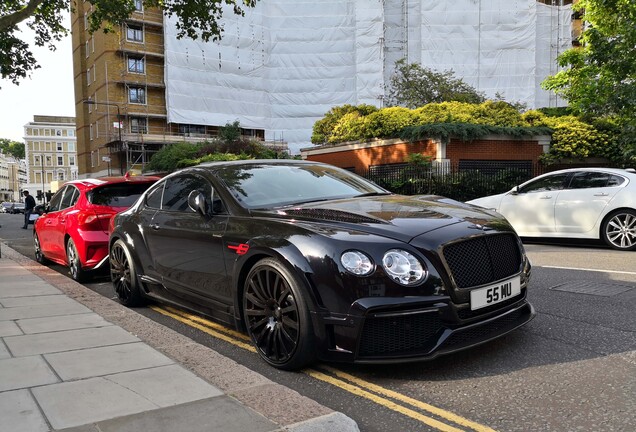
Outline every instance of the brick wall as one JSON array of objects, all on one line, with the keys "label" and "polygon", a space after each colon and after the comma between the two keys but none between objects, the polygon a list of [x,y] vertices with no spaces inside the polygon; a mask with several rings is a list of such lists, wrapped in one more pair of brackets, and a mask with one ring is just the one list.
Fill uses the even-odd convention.
[{"label": "brick wall", "polygon": [[542,153],[542,148],[535,140],[475,140],[466,142],[459,140],[452,139],[447,148],[446,157],[454,164],[461,160],[530,160],[534,162],[538,162],[538,158]]},{"label": "brick wall", "polygon": [[[322,162],[345,168],[354,168],[356,172],[361,173],[367,170],[370,165],[381,165],[399,163],[404,162],[409,154],[414,153],[419,153],[436,158],[437,145],[431,141],[424,141],[415,143],[399,143],[366,147],[321,154],[311,154],[306,158],[309,160]],[[334,150],[339,149],[335,146]]]}]

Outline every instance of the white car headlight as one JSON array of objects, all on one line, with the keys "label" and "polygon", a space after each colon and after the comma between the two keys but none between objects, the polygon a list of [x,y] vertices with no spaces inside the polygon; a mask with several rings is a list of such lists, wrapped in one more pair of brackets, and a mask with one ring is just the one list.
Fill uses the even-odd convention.
[{"label": "white car headlight", "polygon": [[415,285],[423,282],[427,275],[427,270],[419,261],[415,256],[406,251],[398,249],[391,249],[384,254],[382,263],[385,270],[390,277],[395,281],[403,285]]},{"label": "white car headlight", "polygon": [[374,267],[369,257],[363,253],[359,251],[353,250],[349,250],[351,251],[344,252],[341,257],[341,262],[345,269],[353,274],[362,276],[370,274],[374,269]]}]

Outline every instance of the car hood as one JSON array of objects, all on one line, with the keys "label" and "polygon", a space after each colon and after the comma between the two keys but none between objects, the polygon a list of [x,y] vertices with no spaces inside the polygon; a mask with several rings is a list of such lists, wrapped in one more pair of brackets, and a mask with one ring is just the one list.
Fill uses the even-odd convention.
[{"label": "car hood", "polygon": [[435,196],[411,196],[390,195],[386,196],[354,198],[307,204],[264,212],[271,216],[293,220],[297,222],[315,222],[335,224],[351,229],[362,231],[408,242],[415,237],[450,225],[467,223],[494,227],[501,226],[502,217],[491,212],[446,198]]},{"label": "car hood", "polygon": [[507,193],[500,193],[502,194],[493,195],[475,199],[473,200],[467,201],[467,204],[475,205],[483,208],[497,211],[500,208],[503,197],[507,195]]}]

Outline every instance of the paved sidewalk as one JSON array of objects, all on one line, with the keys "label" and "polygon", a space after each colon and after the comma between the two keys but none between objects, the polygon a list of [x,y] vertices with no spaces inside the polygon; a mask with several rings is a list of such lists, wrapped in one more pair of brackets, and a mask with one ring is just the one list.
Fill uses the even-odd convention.
[{"label": "paved sidewalk", "polygon": [[283,386],[279,385],[206,347],[76,283],[70,279],[17,253],[4,244],[0,244],[0,432],[65,430],[74,432],[141,431],[222,431],[235,432],[284,431],[309,432],[330,430],[339,431],[359,431],[356,423],[344,414],[333,411]]}]

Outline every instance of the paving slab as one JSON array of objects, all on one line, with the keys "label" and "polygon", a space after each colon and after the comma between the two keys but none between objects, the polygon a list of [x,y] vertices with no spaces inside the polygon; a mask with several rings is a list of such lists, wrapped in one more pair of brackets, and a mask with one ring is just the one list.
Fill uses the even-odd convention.
[{"label": "paving slab", "polygon": [[20,335],[24,333],[22,331],[18,326],[15,321],[0,321],[0,337]]},{"label": "paving slab", "polygon": [[122,386],[104,378],[93,378],[85,380],[68,382],[33,388],[32,392],[44,414],[54,429],[60,429],[78,426],[159,408],[156,404]]},{"label": "paving slab", "polygon": [[65,381],[80,379],[136,370],[174,364],[172,360],[142,342],[126,344],[63,352],[54,354],[48,354],[44,356],[55,372]]},{"label": "paving slab", "polygon": [[247,409],[234,399],[226,396],[221,396],[214,398],[162,409],[110,420],[98,422],[97,424],[68,429],[63,432],[138,432],[142,431],[165,432],[183,431],[192,432],[265,432],[279,430],[277,425],[254,411]]},{"label": "paving slab", "polygon": [[91,310],[75,301],[73,301],[62,304],[28,306],[12,307],[5,307],[0,310],[0,321],[9,320],[13,320],[25,318],[31,318],[68,315],[69,314],[75,314],[92,312]]},{"label": "paving slab", "polygon": [[18,390],[0,393],[0,431],[23,432],[44,432],[50,430],[38,407],[28,390]]},{"label": "paving slab", "polygon": [[29,356],[31,357],[12,358],[8,358],[0,360],[0,391],[14,390],[55,383],[60,381],[41,356]]},{"label": "paving slab", "polygon": [[[219,396],[224,393],[179,365],[166,366],[113,375],[106,378],[143,396],[159,406],[164,407],[191,402],[197,400]],[[165,389],[170,389],[169,393]]]},{"label": "paving slab", "polygon": [[6,346],[0,338],[0,359],[2,359],[11,358],[11,354],[8,351]]},{"label": "paving slab", "polygon": [[105,346],[135,342],[139,342],[139,339],[119,327],[113,326],[63,331],[58,332],[6,337],[4,340],[10,351],[17,357],[38,354],[44,354]]},{"label": "paving slab", "polygon": [[[2,283],[0,291],[0,298],[31,296],[57,294],[61,294],[59,290],[51,285],[38,278],[34,281],[22,281],[10,283]],[[5,276],[3,274],[3,281]]]},{"label": "paving slab", "polygon": [[54,295],[44,295],[20,297],[12,297],[0,299],[0,303],[5,307],[33,306],[44,305],[62,304],[69,303],[74,301],[62,293]]},{"label": "paving slab", "polygon": [[[86,313],[63,316],[23,319],[17,320],[16,324],[21,329],[24,334],[31,334],[70,330],[97,327],[103,327],[113,325],[97,314],[92,313]],[[1,328],[3,321],[0,321],[0,328]]]}]

